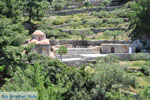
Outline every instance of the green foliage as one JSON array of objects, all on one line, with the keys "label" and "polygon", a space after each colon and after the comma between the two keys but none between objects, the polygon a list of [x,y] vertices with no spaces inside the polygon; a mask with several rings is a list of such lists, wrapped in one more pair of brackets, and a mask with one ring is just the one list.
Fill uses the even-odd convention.
[{"label": "green foliage", "polygon": [[105,5],[109,5],[111,2],[111,0],[102,0],[102,4]]},{"label": "green foliage", "polygon": [[48,57],[43,56],[35,54],[31,54],[27,57],[27,61],[28,61],[30,65],[27,65],[26,69],[22,69],[21,67],[17,67],[17,71],[12,78],[8,79],[6,79],[6,83],[0,88],[1,91],[37,91],[39,96],[39,100],[78,100],[76,99],[85,100],[91,100],[90,97],[90,93],[91,89],[95,86],[93,81],[91,80],[93,76],[83,70],[85,69],[78,69],[70,67],[68,67],[59,61],[57,60],[53,60]]},{"label": "green foliage", "polygon": [[56,25],[60,25],[65,23],[64,20],[60,20],[62,19],[53,21],[53,23],[51,24]]},{"label": "green foliage", "polygon": [[[98,74],[95,75],[94,80],[96,80],[98,83],[99,89],[103,89],[100,91],[104,91],[104,93],[110,92],[110,90],[114,89],[112,90],[117,91],[121,89],[126,89],[130,87],[131,86],[136,87],[137,85],[136,78],[128,74],[123,70],[119,64],[103,64],[99,63],[96,65],[97,71],[98,69]],[[99,97],[100,96],[95,94],[95,95],[98,99]]]},{"label": "green foliage", "polygon": [[125,8],[120,8],[122,9],[117,9],[110,12],[110,14],[117,16],[115,17],[128,18],[128,13],[129,11]]},{"label": "green foliage", "polygon": [[59,46],[58,53],[60,55],[61,61],[62,59],[62,55],[67,53],[67,47],[65,46],[61,46],[60,48]]},{"label": "green foliage", "polygon": [[125,34],[124,33],[124,31],[110,31],[108,30],[104,32],[104,35],[107,36],[113,36],[113,39],[116,40],[117,36]]},{"label": "green foliage", "polygon": [[51,38],[54,37],[56,39],[63,39],[68,38],[71,36],[67,33],[63,32],[60,32],[62,31],[58,29],[54,29],[50,27],[50,23],[48,22],[46,22],[42,24],[37,28],[42,31],[46,34],[47,38]]},{"label": "green foliage", "polygon": [[94,28],[98,27],[102,24],[102,20],[94,19],[90,19],[88,20],[84,23],[90,26],[90,27],[94,27]]},{"label": "green foliage", "polygon": [[88,30],[86,31],[81,31],[80,34],[82,40],[83,40],[87,37],[86,36],[94,34],[92,31]]},{"label": "green foliage", "polygon": [[129,93],[124,93],[118,92],[111,90],[111,91],[107,93],[106,98],[110,100],[136,100],[136,96],[135,98],[136,94],[135,96]]},{"label": "green foliage", "polygon": [[106,56],[104,57],[100,57],[96,59],[98,60],[95,60],[99,63],[118,63],[119,61],[119,56],[111,54],[111,55]]},{"label": "green foliage", "polygon": [[91,3],[87,0],[85,0],[83,5],[87,8],[90,4]]},{"label": "green foliage", "polygon": [[149,100],[150,98],[150,94],[149,96],[150,92],[150,89],[149,88],[145,88],[143,91],[138,94],[139,96],[140,94],[140,98],[139,99],[145,100]]},{"label": "green foliage", "polygon": [[143,65],[141,69],[141,72],[145,73],[144,74],[144,75],[149,76],[150,76],[150,66],[144,65]]},{"label": "green foliage", "polygon": [[62,100],[61,93],[63,93],[64,89],[63,91],[62,85],[63,84],[59,83],[56,85],[55,85],[52,83],[47,75],[47,74],[48,73],[43,71],[43,67],[37,63],[33,66],[29,65],[24,71],[20,68],[18,68],[18,70],[12,78],[7,80],[6,84],[1,88],[1,91],[28,91],[26,92],[33,91],[37,91],[38,93],[38,100],[55,100],[57,99]]},{"label": "green foliage", "polygon": [[11,18],[14,22],[19,21],[17,20],[21,18],[21,17],[23,5],[23,2],[21,0],[17,1],[19,0],[1,0],[0,3],[0,18]]},{"label": "green foliage", "polygon": [[114,19],[115,18],[112,18],[108,19],[106,23],[109,24],[114,24],[115,26],[116,28],[118,24],[122,24],[124,22],[123,19],[118,19],[120,18]]},{"label": "green foliage", "polygon": [[131,21],[132,24],[131,24],[130,28],[134,29],[133,30],[131,34],[132,39],[141,38],[139,39],[144,38],[148,38],[150,37],[149,33],[150,33],[149,25],[150,27],[150,20],[148,20],[150,16],[149,12],[150,8],[150,0],[138,0],[137,2],[133,3],[132,2],[131,9],[134,11],[130,13],[130,17]]},{"label": "green foliage", "polygon": [[23,52],[25,48],[21,46],[24,41],[25,40],[27,31],[25,30],[21,24],[22,23],[18,24],[13,24],[12,20],[8,19],[4,18],[6,19],[0,19],[0,66],[4,66],[5,69],[4,70],[3,74],[8,75],[12,75],[12,74],[16,69],[14,68],[18,65],[22,65],[23,68],[23,63],[20,62],[24,59],[23,58],[22,52]]},{"label": "green foliage", "polygon": [[31,22],[31,20],[39,21],[43,19],[42,18],[45,14],[49,8],[50,5],[48,1],[42,0],[32,0],[28,1],[30,0],[25,0],[24,8],[25,7],[24,9],[29,13],[28,16],[28,22]]},{"label": "green foliage", "polygon": [[74,30],[75,29],[80,25],[81,25],[81,22],[79,21],[72,21],[69,23],[72,27],[73,25]]},{"label": "green foliage", "polygon": [[101,11],[99,12],[93,12],[92,15],[94,16],[98,16],[99,18],[103,18],[108,16],[109,14],[109,12],[105,11]]},{"label": "green foliage", "polygon": [[140,60],[150,60],[150,54],[146,53],[136,53],[138,54],[133,54],[131,57],[133,61]]},{"label": "green foliage", "polygon": [[128,14],[129,10],[128,12],[126,8],[119,8],[121,9],[116,9],[112,11],[107,11],[103,10],[99,12],[95,12],[97,11],[92,12],[92,15],[96,17],[103,18],[128,18]]},{"label": "green foliage", "polygon": [[58,11],[63,9],[65,5],[65,1],[63,0],[53,0],[52,4],[55,10]]}]

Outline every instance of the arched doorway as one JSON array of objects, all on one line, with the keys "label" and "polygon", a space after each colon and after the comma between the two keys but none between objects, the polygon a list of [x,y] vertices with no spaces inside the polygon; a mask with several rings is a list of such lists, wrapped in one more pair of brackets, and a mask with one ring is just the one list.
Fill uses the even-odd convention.
[{"label": "arched doorway", "polygon": [[115,48],[113,47],[111,47],[111,53],[115,53]]},{"label": "arched doorway", "polygon": [[123,53],[128,53],[129,51],[127,46],[123,46]]}]

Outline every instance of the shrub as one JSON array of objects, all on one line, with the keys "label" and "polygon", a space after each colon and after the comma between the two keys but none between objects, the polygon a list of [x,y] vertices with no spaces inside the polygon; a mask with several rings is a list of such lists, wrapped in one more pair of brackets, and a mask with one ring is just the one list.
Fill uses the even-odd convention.
[{"label": "shrub", "polygon": [[45,32],[48,38],[54,37],[56,39],[60,39],[69,38],[70,36],[68,33],[62,32],[61,31],[56,29],[57,30],[43,30],[43,32]]},{"label": "shrub", "polygon": [[65,1],[63,0],[54,0],[52,4],[52,5],[57,12],[58,9],[58,11],[63,9],[65,5]]},{"label": "shrub", "polygon": [[125,21],[123,19],[117,18],[111,18],[109,19],[108,19],[106,23],[109,24],[114,24],[115,26],[116,28],[118,24],[121,24]]},{"label": "shrub", "polygon": [[79,35],[81,33],[79,31],[73,30],[75,31],[71,31],[71,35]]},{"label": "shrub", "polygon": [[111,0],[102,0],[102,4],[105,5],[109,5],[111,2]]},{"label": "shrub", "polygon": [[69,23],[75,30],[81,23],[80,21],[74,22],[76,21],[72,21]]},{"label": "shrub", "polygon": [[148,53],[136,53],[138,54],[133,54],[131,57],[133,61],[140,60],[150,60],[150,54]]},{"label": "shrub", "polygon": [[102,24],[102,20],[92,19],[88,20],[86,21],[88,22],[84,23],[90,26],[90,27],[94,27],[94,28],[98,27]]},{"label": "shrub", "polygon": [[127,17],[128,11],[127,13],[126,9],[117,9],[115,10],[110,12],[111,14],[116,16],[117,17],[123,17],[123,18]]},{"label": "shrub", "polygon": [[84,4],[83,5],[87,8],[90,4],[91,3],[87,0],[85,0]]},{"label": "shrub", "polygon": [[51,23],[54,25],[60,25],[65,23],[65,21],[61,19],[57,20],[56,20]]},{"label": "shrub", "polygon": [[111,54],[112,55],[110,55],[103,57],[99,57],[97,60],[98,63],[115,63],[119,62],[119,56]]},{"label": "shrub", "polygon": [[94,78],[98,83],[100,87],[102,87],[104,90],[105,91],[107,92],[111,90],[112,89],[117,90],[121,88],[123,89],[124,88],[129,88],[130,86],[135,87],[137,86],[137,82],[135,77],[133,77],[129,74],[127,74],[122,68],[121,70],[121,66],[118,64],[107,64],[99,63],[97,64],[96,65],[97,71],[98,71]]},{"label": "shrub", "polygon": [[150,88],[143,88],[145,89],[138,94],[139,96],[139,100],[150,100],[150,94],[149,96],[150,92]]},{"label": "shrub", "polygon": [[113,36],[114,41],[117,37],[117,36],[125,34],[124,33],[124,31],[120,31],[116,30],[117,31],[110,31],[108,30],[104,32],[104,35],[107,36]]},{"label": "shrub", "polygon": [[67,47],[65,46],[61,46],[60,48],[59,46],[58,53],[60,56],[61,61],[62,59],[62,55],[67,53]]},{"label": "shrub", "polygon": [[149,76],[150,76],[150,66],[144,65],[141,70],[141,72],[145,73],[144,74],[144,75]]},{"label": "shrub", "polygon": [[94,34],[91,30],[87,30],[85,31],[81,31],[79,35],[80,35],[82,40],[83,40],[87,37],[86,36]]}]

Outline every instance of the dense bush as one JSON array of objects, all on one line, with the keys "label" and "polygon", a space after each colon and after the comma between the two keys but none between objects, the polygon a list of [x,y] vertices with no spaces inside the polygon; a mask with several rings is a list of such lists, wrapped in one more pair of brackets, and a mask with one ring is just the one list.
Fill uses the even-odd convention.
[{"label": "dense bush", "polygon": [[111,54],[112,55],[104,56],[106,57],[101,57],[97,58],[97,62],[100,63],[115,63],[119,62],[119,56]]},{"label": "dense bush", "polygon": [[113,24],[116,28],[118,24],[121,24],[125,21],[122,19],[116,18],[118,19],[114,18],[109,18],[111,19],[108,19],[106,23],[109,24]]},{"label": "dense bush", "polygon": [[107,36],[113,36],[114,41],[117,37],[118,36],[120,36],[124,34],[124,31],[116,31],[118,30],[114,31],[110,31],[108,30],[104,32],[104,35]]},{"label": "dense bush", "polygon": [[146,26],[150,26],[150,20],[148,20],[146,19],[150,17],[149,10],[147,9],[150,9],[150,0],[136,0],[136,2],[132,3],[131,7],[132,11],[131,13],[130,11],[130,17],[131,21],[130,28],[131,29],[133,30],[130,35],[133,40],[141,38],[139,39],[148,38],[150,37],[149,33],[150,35],[150,28]]},{"label": "dense bush", "polygon": [[116,9],[112,11],[103,11],[105,10],[98,12],[95,11],[91,13],[93,16],[101,18],[128,18],[128,12],[126,8],[122,8],[120,9]]},{"label": "dense bush", "polygon": [[62,59],[62,55],[67,53],[67,47],[66,46],[63,46],[59,47],[57,54],[58,53],[60,56],[61,61]]},{"label": "dense bush", "polygon": [[144,88],[144,90],[139,93],[138,92],[139,98],[141,100],[150,100],[150,94],[149,96],[150,92],[150,88]]},{"label": "dense bush", "polygon": [[[43,56],[34,54],[30,54],[27,58],[27,60],[29,63],[24,71],[21,67],[18,67],[18,70],[12,78],[7,80],[5,84],[1,88],[2,91],[38,91],[39,99],[40,100],[54,100],[58,99],[59,100],[82,99],[91,100],[89,95],[92,88],[95,87],[94,82],[92,82],[92,75],[84,71],[84,67],[83,69],[78,69],[78,70],[75,68],[69,67],[57,60],[53,60],[48,57]],[[14,87],[15,85],[15,89]]]},{"label": "dense bush", "polygon": [[150,76],[150,66],[144,65],[143,67],[142,65],[141,72],[143,72],[144,73],[144,75],[149,76]]},{"label": "dense bush", "polygon": [[62,19],[58,20],[54,20],[52,23],[52,25],[60,25],[65,23],[66,22]]},{"label": "dense bush", "polygon": [[87,0],[85,0],[84,4],[83,5],[87,8],[90,4],[91,3]]},{"label": "dense bush", "polygon": [[110,12],[111,14],[116,16],[117,17],[127,18],[128,16],[127,15],[128,13],[126,9],[125,8],[123,9],[122,7],[121,9],[117,9],[113,11]]},{"label": "dense bush", "polygon": [[95,12],[97,11],[91,13],[93,14],[91,15],[101,18],[107,17],[109,14],[109,12],[105,11]]},{"label": "dense bush", "polygon": [[102,0],[102,5],[109,5],[111,2],[111,0]]},{"label": "dense bush", "polygon": [[102,20],[94,19],[90,19],[86,21],[85,24],[91,26],[89,27],[94,27],[94,28],[98,27],[102,24]]},{"label": "dense bush", "polygon": [[[126,89],[131,87],[129,86],[136,87],[137,85],[136,77],[134,77],[128,74],[122,69],[121,68],[119,64],[107,64],[97,63],[96,66],[97,70],[97,74],[95,74],[94,80],[97,81],[98,85],[97,83],[97,88],[95,88],[95,91],[98,91],[93,93],[94,98],[92,99],[94,100],[105,100],[110,92],[112,90],[117,91],[121,89]],[[112,100],[114,99],[110,99],[110,98],[109,96],[108,100]],[[125,96],[124,98],[126,98]]]},{"label": "dense bush", "polygon": [[72,21],[68,24],[71,26],[75,29],[81,25],[81,21]]},{"label": "dense bush", "polygon": [[47,38],[52,38],[52,37],[56,39],[61,39],[68,38],[71,36],[67,33],[63,32],[60,32],[62,31],[58,29],[54,29],[50,27],[50,23],[49,22],[45,22],[41,24],[38,28],[38,29],[42,31],[46,34]]},{"label": "dense bush", "polygon": [[53,0],[52,5],[55,10],[58,11],[63,9],[65,5],[65,1],[63,0]]},{"label": "dense bush", "polygon": [[133,61],[140,60],[150,60],[150,54],[146,53],[136,53],[138,54],[133,54],[131,57]]}]

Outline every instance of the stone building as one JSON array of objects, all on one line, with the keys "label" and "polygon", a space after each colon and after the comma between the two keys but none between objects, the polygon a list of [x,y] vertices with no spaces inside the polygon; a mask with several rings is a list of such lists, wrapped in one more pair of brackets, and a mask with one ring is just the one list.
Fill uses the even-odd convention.
[{"label": "stone building", "polygon": [[41,31],[40,30],[36,30],[32,35],[32,39],[29,41],[29,45],[30,44],[34,43],[35,44],[35,48],[30,51],[36,53],[38,54],[41,54],[46,56],[50,56],[50,43],[48,39],[46,39],[46,35]]},{"label": "stone building", "polygon": [[101,53],[105,54],[116,53],[127,53],[132,54],[130,53],[135,53],[136,49],[135,45],[131,44],[102,44],[101,47]]}]

